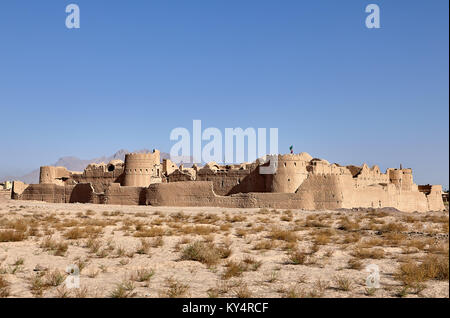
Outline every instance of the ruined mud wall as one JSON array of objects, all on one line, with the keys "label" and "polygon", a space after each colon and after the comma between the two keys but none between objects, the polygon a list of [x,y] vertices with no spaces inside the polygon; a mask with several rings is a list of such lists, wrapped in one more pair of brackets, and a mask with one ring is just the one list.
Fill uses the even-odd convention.
[{"label": "ruined mud wall", "polygon": [[43,166],[40,169],[39,183],[42,184],[51,184],[64,185],[66,180],[70,178],[70,171],[68,171],[65,167]]},{"label": "ruined mud wall", "polygon": [[123,187],[116,183],[112,184],[107,188],[103,197],[103,202],[101,202],[105,204],[128,205],[146,205],[146,188],[140,187],[131,187],[125,186]]},{"label": "ruined mud wall", "polygon": [[302,208],[301,198],[295,194],[287,193],[241,193],[228,196],[220,196],[214,193],[212,182],[204,181],[195,181],[191,182],[181,182],[158,184],[153,184],[147,189],[146,198],[146,204],[156,206],[204,206],[217,207],[240,208],[259,208],[263,207],[270,208]]},{"label": "ruined mud wall", "polygon": [[71,176],[76,183],[91,183],[93,187],[95,192],[100,193],[104,192],[110,184],[115,183],[122,183],[124,176],[123,172],[124,170],[123,166],[116,166],[113,171],[108,171],[107,165],[91,165],[81,174],[73,174]]},{"label": "ruined mud wall", "polygon": [[445,208],[442,196],[443,191],[442,190],[442,186],[440,185],[432,185],[430,193],[425,197],[427,197],[428,205],[429,210],[434,211],[441,211],[445,210]]},{"label": "ruined mud wall", "polygon": [[238,193],[259,192],[266,192],[266,186],[264,176],[260,175],[258,168],[255,164],[245,169],[238,169],[218,170],[216,171],[208,169],[202,169],[197,172],[197,181],[208,181],[212,182],[214,192],[218,195],[229,195]]},{"label": "ruined mud wall", "polygon": [[100,203],[94,197],[94,189],[91,183],[81,183],[74,186],[70,194],[69,203]]},{"label": "ruined mud wall", "polygon": [[104,192],[107,187],[112,183],[118,182],[121,183],[124,177],[123,174],[124,172],[123,161],[117,160],[108,164],[89,164],[83,172],[72,172],[63,167],[55,167],[45,166],[40,168],[40,184],[53,184],[61,186],[66,185],[74,185],[84,183],[91,183],[95,191],[99,193]]},{"label": "ruined mud wall", "polygon": [[370,168],[365,164],[364,164],[359,172],[355,177],[355,182],[356,187],[364,187],[369,186],[375,184],[386,183],[384,184],[390,183],[389,177],[388,174],[382,173],[377,165],[375,165],[371,168]]},{"label": "ruined mud wall", "polygon": [[13,193],[14,199],[23,200],[30,200],[43,201],[53,203],[70,203],[70,199],[72,191],[75,186],[64,186],[53,184],[33,184],[26,187],[22,193]]},{"label": "ruined mud wall", "polygon": [[[414,183],[410,188],[413,190],[404,190],[401,184],[385,183],[373,184],[366,186],[357,185],[359,180],[349,180],[342,178],[343,200],[343,208],[349,208],[358,207],[371,208],[392,207],[404,212],[415,212],[413,211],[423,212],[437,210],[443,210],[443,204],[439,201],[440,192],[438,191],[432,195],[428,196],[421,192],[414,190]],[[354,186],[351,185],[354,181]]]}]

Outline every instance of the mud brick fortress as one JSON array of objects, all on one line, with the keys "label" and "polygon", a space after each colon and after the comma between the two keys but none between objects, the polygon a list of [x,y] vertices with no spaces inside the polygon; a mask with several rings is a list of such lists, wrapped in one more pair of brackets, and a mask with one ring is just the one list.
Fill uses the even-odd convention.
[{"label": "mud brick fortress", "polygon": [[321,159],[313,158],[308,153],[278,155],[277,169],[275,174],[261,174],[259,169],[271,163],[262,164],[257,160],[252,163],[222,165],[212,162],[200,167],[195,164],[191,167],[178,166],[169,159],[160,160],[160,152],[154,149],[153,153],[130,153],[125,156],[125,161],[115,160],[105,164],[89,164],[83,172],[68,171],[65,167],[41,167],[39,184],[28,185],[17,181],[13,183],[12,198],[20,200],[37,200],[58,203],[86,203],[132,205],[173,206],[202,206],[244,208],[270,208],[320,210],[332,210],[342,208],[374,208],[391,207],[403,211],[433,211],[444,210],[441,185],[418,185],[414,183],[411,169],[396,169],[390,168],[383,174],[377,166],[340,166]]}]

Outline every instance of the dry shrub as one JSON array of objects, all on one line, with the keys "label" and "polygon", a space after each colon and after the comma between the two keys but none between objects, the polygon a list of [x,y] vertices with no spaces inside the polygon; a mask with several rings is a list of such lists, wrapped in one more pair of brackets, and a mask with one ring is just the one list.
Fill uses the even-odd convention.
[{"label": "dry shrub", "polygon": [[56,270],[51,271],[46,273],[43,284],[50,287],[51,286],[56,287],[63,283],[65,279],[65,275],[64,275],[59,271],[55,269]]},{"label": "dry shrub", "polygon": [[144,282],[148,281],[153,277],[155,273],[153,269],[139,269],[135,271],[130,275],[130,279],[133,281],[140,282]]},{"label": "dry shrub", "polygon": [[256,260],[250,256],[247,255],[242,261],[244,263],[248,265],[252,271],[257,271],[262,264],[262,262]]},{"label": "dry shrub", "polygon": [[308,215],[306,218],[304,225],[306,227],[314,227],[318,228],[329,227],[329,226],[326,222],[322,220],[318,214],[314,214],[316,215]]},{"label": "dry shrub", "polygon": [[335,276],[334,279],[336,284],[336,288],[339,290],[344,291],[350,291],[353,285],[352,281],[348,278],[343,276]]},{"label": "dry shrub", "polygon": [[252,297],[252,294],[248,287],[245,283],[242,283],[233,290],[235,291],[233,291],[236,298],[248,298]]},{"label": "dry shrub", "polygon": [[293,232],[288,230],[284,230],[277,228],[273,228],[270,232],[268,237],[275,240],[283,240],[289,242],[295,242],[297,241],[297,237],[296,233]]},{"label": "dry shrub", "polygon": [[166,290],[160,293],[161,298],[162,297],[169,298],[180,298],[186,297],[186,293],[187,293],[189,289],[189,285],[183,283],[172,278],[168,278],[167,280],[166,278]]},{"label": "dry shrub", "polygon": [[218,247],[212,243],[208,243],[197,241],[185,247],[182,252],[181,260],[189,260],[196,261],[200,262],[209,266],[216,264],[220,259],[228,258],[231,254],[231,249],[228,247]]},{"label": "dry shrub", "polygon": [[43,240],[40,245],[40,247],[47,251],[53,251],[55,256],[64,256],[68,248],[68,244],[66,242],[53,240],[51,237],[52,236],[48,236],[43,239]]},{"label": "dry shrub", "polygon": [[406,235],[401,233],[395,232],[389,232],[384,234],[383,235],[383,239],[385,240],[385,244],[384,245],[396,247],[400,246],[406,241],[407,237]]},{"label": "dry shrub", "polygon": [[281,291],[283,295],[281,296],[284,298],[301,298],[305,297],[305,295],[304,291],[297,286],[293,285],[295,286],[290,286],[290,287],[286,289],[282,289]]},{"label": "dry shrub", "polygon": [[294,250],[296,251],[291,252],[288,257],[289,263],[295,265],[301,265],[305,264],[307,258],[307,254],[306,253],[299,250]]},{"label": "dry shrub", "polygon": [[150,237],[163,236],[165,233],[164,229],[162,227],[154,226],[156,227],[147,228],[143,228],[137,231],[132,235],[135,237]]},{"label": "dry shrub", "polygon": [[140,240],[140,244],[137,248],[136,253],[139,254],[148,254],[151,246],[152,244],[151,242],[143,238]]},{"label": "dry shrub", "polygon": [[424,248],[427,244],[426,240],[420,239],[409,239],[411,240],[407,240],[404,242],[404,246],[411,248],[413,247],[418,249],[419,250],[423,250]]},{"label": "dry shrub", "polygon": [[321,233],[317,233],[314,237],[314,243],[318,245],[324,245],[328,244],[331,240],[331,235],[328,234],[324,232],[319,232]]},{"label": "dry shrub", "polygon": [[435,254],[442,254],[447,256],[448,259],[449,255],[449,246],[448,242],[445,243],[433,244],[432,243],[428,249],[429,252]]},{"label": "dry shrub", "polygon": [[268,214],[271,212],[266,208],[260,208],[260,210],[256,213],[261,214]]},{"label": "dry shrub", "polygon": [[236,236],[241,238],[246,236],[247,234],[247,230],[243,228],[239,228],[235,230],[235,234]]},{"label": "dry shrub", "polygon": [[212,298],[216,298],[223,295],[227,294],[231,288],[231,286],[228,281],[219,281],[216,283],[216,287],[211,288],[207,290],[208,297]]},{"label": "dry shrub", "polygon": [[360,259],[380,259],[384,258],[384,250],[381,248],[376,248],[370,249],[366,248],[358,247],[353,251],[353,256]]},{"label": "dry shrub", "polygon": [[135,294],[133,292],[135,288],[134,284],[130,281],[125,281],[123,282],[118,284],[117,283],[115,288],[110,292],[109,297],[114,298],[129,298],[134,296]]},{"label": "dry shrub", "polygon": [[226,224],[221,224],[219,228],[220,228],[221,231],[228,232],[232,226],[230,223],[224,223]]},{"label": "dry shrub", "polygon": [[431,279],[438,280],[449,280],[449,258],[441,255],[426,255],[421,261],[421,263],[418,263],[411,260],[403,264],[401,264],[395,277],[402,282],[406,286],[417,286],[417,284]]},{"label": "dry shrub", "polygon": [[247,218],[246,216],[242,215],[235,215],[232,217],[231,218],[228,214],[225,219],[226,221],[231,223],[242,222],[246,220]]},{"label": "dry shrub", "polygon": [[359,230],[360,227],[358,222],[353,221],[348,218],[349,217],[345,217],[341,219],[339,224],[338,227],[339,230],[350,231],[354,231]]},{"label": "dry shrub", "polygon": [[22,241],[26,239],[27,238],[27,234],[26,233],[22,231],[12,230],[7,230],[3,231],[4,230],[0,231],[0,242],[13,242]]},{"label": "dry shrub", "polygon": [[361,247],[368,247],[366,248],[375,247],[379,247],[384,245],[384,240],[380,238],[376,237],[372,238],[370,238],[366,240],[363,240],[360,244]]},{"label": "dry shrub", "polygon": [[90,253],[94,254],[98,252],[101,246],[101,242],[97,239],[91,237],[91,238],[88,239],[86,243],[86,247],[89,249],[89,253]]},{"label": "dry shrub", "polygon": [[193,223],[204,224],[214,224],[220,220],[220,217],[215,214],[211,214],[211,213],[204,215],[203,213],[199,213],[193,217]]},{"label": "dry shrub", "polygon": [[182,211],[176,213],[171,215],[170,217],[175,220],[184,221],[189,219],[189,216]]},{"label": "dry shrub", "polygon": [[180,230],[181,233],[186,234],[209,235],[208,234],[218,231],[216,230],[218,229],[214,226],[201,225],[197,225],[191,226],[193,225],[189,225],[187,226],[183,226]]},{"label": "dry shrub", "polygon": [[293,217],[293,212],[291,210],[288,210],[284,211],[282,216],[280,218],[281,221],[290,222],[292,221]]},{"label": "dry shrub", "polygon": [[361,236],[358,232],[354,232],[345,235],[340,242],[340,243],[345,244],[355,243],[361,240]]},{"label": "dry shrub", "polygon": [[93,238],[98,237],[102,230],[100,227],[91,226],[88,226],[84,227],[76,227],[72,228],[64,233],[64,237],[71,240],[75,240],[88,237],[92,237]]},{"label": "dry shrub", "polygon": [[367,216],[373,217],[377,217],[381,218],[385,217],[389,215],[388,213],[384,211],[371,208],[372,209],[368,209],[367,214]]},{"label": "dry shrub", "polygon": [[5,298],[9,296],[10,294],[9,282],[2,276],[0,274],[0,298]]},{"label": "dry shrub", "polygon": [[32,294],[36,297],[42,297],[44,291],[47,287],[45,283],[42,279],[42,275],[38,274],[34,275],[29,278],[29,287]]},{"label": "dry shrub", "polygon": [[242,275],[242,273],[248,270],[248,266],[245,262],[240,262],[228,261],[226,265],[225,264],[226,268],[222,275],[222,279],[228,279],[234,277],[238,277]]},{"label": "dry shrub", "polygon": [[381,232],[396,232],[396,233],[405,231],[407,230],[407,226],[404,224],[397,222],[392,222],[381,226],[380,229]]},{"label": "dry shrub", "polygon": [[309,291],[309,293],[304,297],[313,298],[323,297],[323,296],[325,292],[329,287],[329,283],[328,281],[324,281],[320,279],[318,279],[315,283],[314,282],[313,289]]},{"label": "dry shrub", "polygon": [[363,266],[362,262],[358,259],[357,258],[353,258],[348,261],[348,268],[350,269],[361,270]]},{"label": "dry shrub", "polygon": [[269,250],[274,248],[275,247],[275,243],[273,241],[269,240],[263,240],[255,243],[252,248],[255,250]]}]

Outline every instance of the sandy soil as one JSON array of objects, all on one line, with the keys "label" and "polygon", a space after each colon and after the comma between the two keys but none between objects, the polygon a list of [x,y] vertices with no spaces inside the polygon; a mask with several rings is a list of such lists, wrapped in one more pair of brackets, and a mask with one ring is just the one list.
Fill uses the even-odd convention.
[{"label": "sandy soil", "polygon": [[[344,210],[315,212],[292,210],[157,207],[78,204],[52,204],[41,202],[1,200],[0,205],[0,296],[7,297],[449,297],[448,264],[448,212],[404,213],[393,211]],[[69,289],[64,281],[68,276],[65,268],[75,263],[81,269],[80,288]],[[366,265],[374,264],[379,267],[379,288],[368,288]]]}]

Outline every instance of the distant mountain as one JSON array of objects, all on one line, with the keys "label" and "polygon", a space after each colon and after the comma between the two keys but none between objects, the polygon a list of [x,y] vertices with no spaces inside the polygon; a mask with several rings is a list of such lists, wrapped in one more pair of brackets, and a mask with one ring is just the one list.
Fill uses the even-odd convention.
[{"label": "distant mountain", "polygon": [[[53,166],[61,166],[66,168],[71,171],[83,171],[89,164],[94,163],[100,163],[102,162],[107,163],[113,160],[125,160],[125,155],[129,153],[129,150],[121,149],[115,153],[111,156],[104,156],[88,160],[84,160],[74,156],[68,156],[60,158]],[[18,180],[24,182],[28,184],[35,184],[39,183],[39,175],[40,169],[37,169],[25,175],[20,177],[10,176],[0,177],[0,181],[7,180]],[[161,152],[161,160],[170,158],[170,154]],[[152,150],[142,149],[133,152],[139,153],[143,153],[152,152]]]}]

